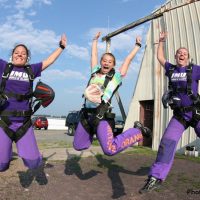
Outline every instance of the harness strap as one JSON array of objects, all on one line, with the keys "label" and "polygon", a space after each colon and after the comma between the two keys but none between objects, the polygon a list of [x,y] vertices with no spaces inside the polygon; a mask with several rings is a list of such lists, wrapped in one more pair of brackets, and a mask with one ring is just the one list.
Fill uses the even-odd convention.
[{"label": "harness strap", "polygon": [[186,107],[178,107],[177,109],[177,107],[174,109],[175,111],[181,113],[179,112],[184,113],[190,112],[194,110],[194,107],[193,106],[190,106]]},{"label": "harness strap", "polygon": [[[121,84],[119,84],[113,92],[108,102],[106,103],[102,100],[100,105],[96,108],[94,112],[92,112],[94,120],[93,121],[93,127],[92,127],[95,132],[100,121],[106,117],[106,114],[109,110],[111,113],[111,109],[109,108],[111,103],[111,100],[114,94],[118,89]],[[103,86],[105,90],[108,84],[113,78],[115,74],[115,70],[113,69],[111,69],[109,73],[106,74],[104,83]],[[92,73],[92,74],[89,81],[88,80],[87,88],[90,83],[91,80],[94,75],[94,74],[99,73],[101,69],[100,69]],[[88,109],[84,107],[84,110],[83,112],[89,112],[89,110],[86,110]],[[111,119],[114,118],[114,117],[110,115],[111,116],[107,118]],[[82,121],[82,125],[85,124],[83,120]],[[86,97],[85,100],[84,106],[85,106],[86,102]],[[86,124],[86,129],[90,130],[88,129]],[[86,120],[88,120],[87,118]],[[88,122],[87,123],[88,125]]]},{"label": "harness strap", "polygon": [[19,141],[27,132],[27,130],[32,126],[32,122],[30,117],[29,119],[25,121],[23,125],[19,128],[17,129],[16,133],[15,142]]},{"label": "harness strap", "polygon": [[106,74],[105,80],[103,86],[105,88],[106,88],[109,82],[110,81],[111,81],[115,73],[115,70],[113,69],[110,70],[112,71],[108,71],[110,72]]},{"label": "harness strap", "polygon": [[13,68],[13,67],[12,63],[7,63],[7,64],[3,73],[2,78],[2,79],[0,87],[0,93],[3,93],[6,85],[6,80],[8,80],[8,79]]},{"label": "harness strap", "polygon": [[[97,108],[82,108],[81,112],[81,116],[80,121],[82,125],[88,133],[90,133],[94,134],[96,131],[97,126],[100,121],[104,119],[108,120],[109,124],[110,122],[110,121],[114,120],[115,116],[115,114],[110,112],[105,112],[104,115],[102,111],[101,115],[102,113],[102,116],[99,116],[99,118],[96,117],[96,114],[99,112],[97,111],[99,107]],[[90,123],[92,123],[92,126],[89,122],[89,120],[94,120]]]},{"label": "harness strap", "polygon": [[192,119],[190,121],[186,121],[182,115],[183,111],[182,111],[179,109],[175,109],[173,115],[174,113],[174,117],[182,124],[183,124],[184,127],[187,128],[190,126],[194,128],[196,127],[196,126],[200,120],[200,109],[197,107],[196,106],[192,107],[190,105],[190,108],[189,106],[187,110],[187,106],[184,112],[189,112],[192,111]]},{"label": "harness strap", "polygon": [[174,110],[174,114],[173,112],[175,118],[185,127],[186,130],[190,125],[190,123],[184,119],[184,117],[179,113],[175,111]]},{"label": "harness strap", "polygon": [[88,122],[88,113],[87,112],[82,110],[81,113],[80,121],[82,125],[84,128],[88,133],[93,134],[91,127]]},{"label": "harness strap", "polygon": [[186,70],[187,74],[187,93],[190,97],[191,94],[193,97],[192,84],[192,65],[193,67],[192,63],[190,63]]},{"label": "harness strap", "polygon": [[5,132],[12,141],[16,140],[15,139],[15,132],[9,128],[7,124],[1,119],[0,120],[0,126]]},{"label": "harness strap", "polygon": [[174,71],[176,66],[174,65],[172,65],[169,69],[169,77],[168,75],[169,79],[168,84],[168,89],[173,91],[172,83],[171,78],[172,75]]},{"label": "harness strap", "polygon": [[[32,116],[39,109],[42,103],[41,102],[41,101],[36,99],[33,102],[32,104],[32,107],[33,107]],[[35,102],[37,102],[36,105]],[[33,107],[33,105],[35,106]],[[37,101],[38,101],[38,102]],[[35,104],[35,105],[34,104]]]},{"label": "harness strap", "polygon": [[21,101],[30,99],[33,95],[33,94],[34,93],[25,95],[21,94],[18,94],[10,92],[5,92],[5,94],[8,98],[13,97],[16,99],[18,100],[16,101]]},{"label": "harness strap", "polygon": [[[109,82],[110,81],[111,81],[115,73],[115,70],[113,69],[112,68],[110,72],[106,74],[105,80],[103,86],[105,88],[106,88]],[[87,88],[89,85],[91,80],[94,76],[95,74],[100,73],[101,69],[102,68],[99,69],[91,74],[91,76],[87,84]],[[86,102],[86,98],[84,103],[85,105]],[[81,96],[84,97],[84,95]]]},{"label": "harness strap", "polygon": [[[13,66],[14,67],[12,63],[7,63],[2,76],[2,80],[0,86],[0,93],[4,93],[5,88],[6,84],[6,82],[8,79],[12,70],[13,70]],[[33,93],[33,86],[34,74],[30,65],[26,65],[25,67],[24,65],[24,70],[27,72],[29,79],[30,86],[29,93],[27,96],[29,96],[29,98],[33,97],[28,95]],[[22,100],[25,100],[28,99],[24,97],[27,95],[18,94],[20,95],[13,93],[9,92],[11,93],[7,93],[11,96],[9,97],[16,97],[17,101],[19,98],[20,102],[22,97]]]},{"label": "harness strap", "polygon": [[30,87],[29,92],[29,94],[32,94],[33,92],[33,83],[35,76],[34,78],[34,74],[30,65],[26,65],[25,64],[24,69],[27,73],[29,78]]},{"label": "harness strap", "polygon": [[97,119],[102,120],[104,117],[106,113],[109,109],[110,103],[109,102],[105,103],[103,100],[102,102],[96,109],[96,118],[99,118]]},{"label": "harness strap", "polygon": [[[31,118],[29,118],[24,121],[22,126],[18,128],[16,132],[9,128],[9,127],[11,123],[9,119],[8,118],[5,120],[1,118],[0,123],[0,127],[3,128],[3,129],[8,136],[11,140],[16,142],[20,140],[26,133],[28,129],[32,126],[32,123]],[[10,123],[7,123],[8,122]]]},{"label": "harness strap", "polygon": [[0,111],[0,116],[8,116],[21,117],[25,117],[33,115],[32,114],[32,110],[25,111],[21,111],[13,110],[15,111],[2,110],[4,111]]}]

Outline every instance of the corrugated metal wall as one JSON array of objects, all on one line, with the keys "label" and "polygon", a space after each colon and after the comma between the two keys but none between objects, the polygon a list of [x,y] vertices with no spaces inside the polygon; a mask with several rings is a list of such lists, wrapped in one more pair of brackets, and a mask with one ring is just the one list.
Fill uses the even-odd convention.
[{"label": "corrugated metal wall", "polygon": [[[176,49],[183,46],[189,49],[190,54],[193,59],[194,63],[200,64],[200,55],[198,49],[197,49],[200,44],[200,1],[192,3],[164,13],[162,17],[152,20],[150,28],[147,35],[146,47],[137,83],[135,89],[134,95],[130,105],[125,127],[125,129],[133,126],[134,121],[139,120],[139,114],[140,106],[139,101],[148,100],[154,100],[154,111],[153,134],[152,149],[157,150],[162,136],[165,129],[172,115],[172,111],[169,109],[164,109],[161,102],[162,95],[167,88],[167,80],[164,74],[164,70],[158,62],[156,57],[158,40],[160,31],[168,31],[168,38],[166,42],[166,57],[170,62],[175,63],[174,57]],[[177,148],[179,150],[189,143],[194,142],[195,145],[199,145],[196,135],[191,127],[185,132],[180,141]],[[155,12],[159,12],[167,8],[171,8],[185,2],[185,0],[173,0],[168,2],[161,8]]]}]

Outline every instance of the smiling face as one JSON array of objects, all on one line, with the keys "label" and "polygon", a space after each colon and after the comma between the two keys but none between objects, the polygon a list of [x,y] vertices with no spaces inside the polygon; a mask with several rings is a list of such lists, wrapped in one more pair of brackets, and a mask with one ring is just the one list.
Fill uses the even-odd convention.
[{"label": "smiling face", "polygon": [[115,57],[110,53],[107,53],[103,54],[103,55],[100,62],[101,66],[101,73],[103,74],[107,74],[115,65]]},{"label": "smiling face", "polygon": [[23,66],[27,63],[28,57],[28,49],[23,45],[18,45],[13,49],[12,56],[12,63],[17,66]]},{"label": "smiling face", "polygon": [[177,65],[183,67],[188,65],[189,61],[189,53],[187,49],[185,48],[179,48],[176,52],[175,58],[176,60]]}]

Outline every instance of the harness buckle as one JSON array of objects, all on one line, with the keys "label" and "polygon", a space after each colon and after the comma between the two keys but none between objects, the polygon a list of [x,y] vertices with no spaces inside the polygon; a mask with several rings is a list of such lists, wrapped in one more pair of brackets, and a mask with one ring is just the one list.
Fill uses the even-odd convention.
[{"label": "harness buckle", "polygon": [[103,120],[103,115],[97,114],[96,117],[101,120],[102,118]]},{"label": "harness buckle", "polygon": [[193,95],[193,91],[191,90],[192,91],[188,91],[187,94],[188,96],[192,96]]},{"label": "harness buckle", "polygon": [[108,74],[110,73],[106,74],[107,77],[112,78],[113,76],[113,74]]},{"label": "harness buckle", "polygon": [[3,73],[2,78],[8,79],[9,75],[9,74],[8,72],[5,76]]},{"label": "harness buckle", "polygon": [[34,81],[34,75],[29,75],[29,79],[32,81]]},{"label": "harness buckle", "polygon": [[199,112],[196,108],[195,114],[200,115],[200,110]]}]

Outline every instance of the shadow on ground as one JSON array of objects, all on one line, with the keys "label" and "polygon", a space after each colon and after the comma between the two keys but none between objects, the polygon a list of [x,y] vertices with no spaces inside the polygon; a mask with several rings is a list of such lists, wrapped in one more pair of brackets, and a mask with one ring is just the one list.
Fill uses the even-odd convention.
[{"label": "shadow on ground", "polygon": [[[148,173],[150,167],[155,158],[153,154],[148,155],[144,154],[139,154],[134,152],[129,152],[110,157],[92,152],[94,156],[83,158],[83,151],[78,155],[70,154],[67,150],[66,153],[67,161],[48,161],[48,158],[45,158],[42,166],[36,170],[27,170],[20,159],[15,159],[13,160],[9,170],[1,174],[0,179],[0,200],[7,199],[23,200],[27,199],[32,200],[38,199],[45,200],[69,200],[67,199],[81,200],[85,199],[92,200],[107,200],[111,199],[130,200],[155,200],[171,199],[178,200],[199,199],[200,193],[196,194],[200,190],[200,183],[199,176],[200,162],[193,161],[185,159],[176,158],[172,169],[162,188],[151,193],[141,195],[137,192],[143,185]],[[197,192],[194,194],[191,192]]]}]

